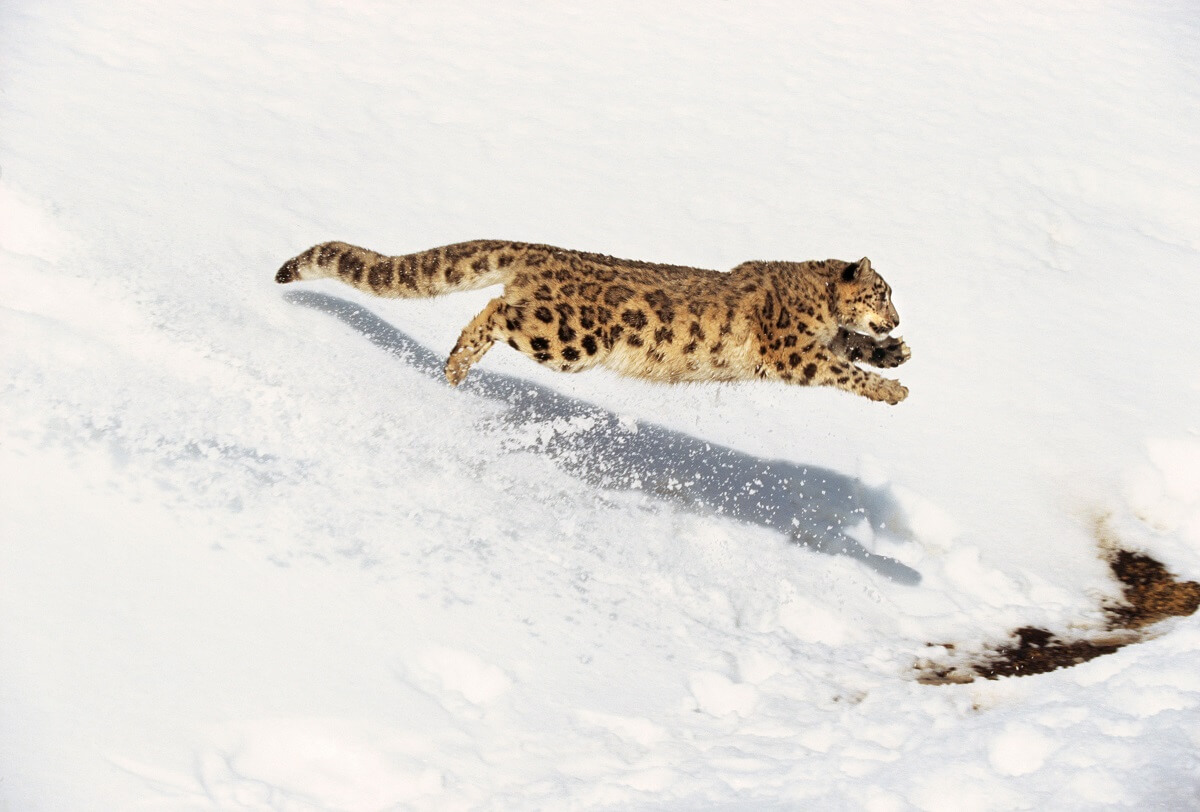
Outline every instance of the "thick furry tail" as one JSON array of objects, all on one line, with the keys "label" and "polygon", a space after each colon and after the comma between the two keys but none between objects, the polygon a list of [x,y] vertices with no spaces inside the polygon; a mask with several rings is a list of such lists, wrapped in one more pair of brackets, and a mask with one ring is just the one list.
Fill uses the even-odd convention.
[{"label": "thick furry tail", "polygon": [[508,282],[514,261],[523,253],[524,244],[496,241],[480,240],[451,245],[406,255],[386,256],[367,249],[339,242],[322,243],[287,261],[276,273],[275,280],[280,283],[326,278],[335,278],[366,292],[385,297],[406,298],[430,297],[452,292],[475,289]]}]

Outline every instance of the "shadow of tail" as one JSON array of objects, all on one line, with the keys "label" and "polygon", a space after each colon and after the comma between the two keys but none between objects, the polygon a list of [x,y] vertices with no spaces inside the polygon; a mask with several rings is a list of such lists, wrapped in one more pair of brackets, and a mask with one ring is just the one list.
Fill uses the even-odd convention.
[{"label": "shadow of tail", "polygon": [[[872,553],[842,531],[865,520],[877,532],[884,530],[902,537],[908,536],[902,509],[888,488],[870,488],[857,479],[829,469],[757,457],[651,423],[623,420],[608,410],[524,380],[475,368],[460,390],[504,403],[509,407],[500,419],[505,426],[517,429],[531,426],[550,427],[550,431],[524,432],[537,438],[534,448],[568,473],[598,487],[615,490],[638,490],[697,512],[721,516],[770,528],[817,552],[851,557],[897,583],[916,585],[921,574],[897,560]],[[361,306],[320,292],[302,290],[283,293],[287,302],[333,315],[429,378],[443,379],[443,358]]]}]

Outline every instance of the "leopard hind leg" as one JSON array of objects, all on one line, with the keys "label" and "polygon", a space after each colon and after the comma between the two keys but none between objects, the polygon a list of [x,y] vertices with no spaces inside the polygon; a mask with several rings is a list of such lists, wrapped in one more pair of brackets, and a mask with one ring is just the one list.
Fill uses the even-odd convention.
[{"label": "leopard hind leg", "polygon": [[466,377],[471,366],[483,357],[503,331],[506,304],[503,298],[495,298],[463,330],[445,365],[445,374],[451,385],[457,387]]}]

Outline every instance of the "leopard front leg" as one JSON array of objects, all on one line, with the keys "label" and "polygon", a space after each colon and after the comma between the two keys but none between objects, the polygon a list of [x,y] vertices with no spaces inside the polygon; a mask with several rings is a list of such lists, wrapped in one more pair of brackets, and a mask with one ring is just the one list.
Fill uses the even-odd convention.
[{"label": "leopard front leg", "polygon": [[886,378],[876,373],[860,369],[852,364],[847,364],[839,368],[836,364],[824,370],[819,370],[812,380],[812,384],[831,386],[866,397],[871,400],[884,402],[894,405],[904,400],[908,394],[908,389],[897,380]]},{"label": "leopard front leg", "polygon": [[911,353],[902,338],[889,336],[877,341],[872,337],[840,328],[838,333],[830,344],[830,350],[841,359],[852,362],[864,362],[880,368],[894,368],[909,360]]},{"label": "leopard front leg", "polygon": [[820,345],[789,352],[786,348],[772,351],[768,345],[757,371],[759,377],[771,378],[799,385],[830,386],[862,396],[874,401],[880,401],[895,405],[908,396],[908,389],[895,380],[885,378],[876,373],[860,369],[848,360],[835,353],[832,347]]}]

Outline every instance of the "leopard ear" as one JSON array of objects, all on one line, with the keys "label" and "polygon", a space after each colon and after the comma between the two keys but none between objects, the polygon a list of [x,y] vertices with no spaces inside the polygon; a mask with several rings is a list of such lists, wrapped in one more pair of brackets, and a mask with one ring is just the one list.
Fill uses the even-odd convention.
[{"label": "leopard ear", "polygon": [[868,258],[864,257],[857,262],[848,264],[842,271],[841,276],[842,281],[847,283],[857,281],[864,273],[868,273],[873,269]]}]

